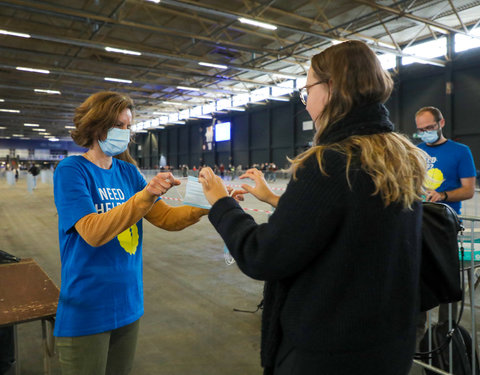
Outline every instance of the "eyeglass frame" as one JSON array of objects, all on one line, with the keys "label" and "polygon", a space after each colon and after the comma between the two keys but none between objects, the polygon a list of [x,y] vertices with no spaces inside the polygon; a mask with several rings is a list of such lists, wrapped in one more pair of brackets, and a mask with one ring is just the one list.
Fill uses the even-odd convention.
[{"label": "eyeglass frame", "polygon": [[[308,95],[308,89],[316,85],[329,82],[326,80],[322,80],[309,85],[306,85],[298,90],[301,102],[306,106],[307,105]],[[305,99],[304,97],[305,95]]]},{"label": "eyeglass frame", "polygon": [[416,128],[416,130],[417,134],[421,134],[425,132],[430,131],[439,130],[440,123],[441,122],[437,121],[433,124],[431,124],[419,129],[420,128]]}]

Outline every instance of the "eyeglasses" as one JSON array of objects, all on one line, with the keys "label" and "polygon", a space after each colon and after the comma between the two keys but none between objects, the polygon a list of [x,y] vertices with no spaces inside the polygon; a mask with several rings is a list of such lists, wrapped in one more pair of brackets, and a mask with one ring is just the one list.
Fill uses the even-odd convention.
[{"label": "eyeglasses", "polygon": [[428,125],[422,128],[417,128],[417,133],[419,134],[430,131],[437,130],[437,128],[439,124],[437,121],[435,124]]},{"label": "eyeglasses", "polygon": [[320,84],[328,82],[324,80],[323,81],[319,81],[315,83],[309,85],[305,85],[305,86],[299,89],[299,95],[302,102],[305,106],[307,105],[308,89],[314,86]]}]

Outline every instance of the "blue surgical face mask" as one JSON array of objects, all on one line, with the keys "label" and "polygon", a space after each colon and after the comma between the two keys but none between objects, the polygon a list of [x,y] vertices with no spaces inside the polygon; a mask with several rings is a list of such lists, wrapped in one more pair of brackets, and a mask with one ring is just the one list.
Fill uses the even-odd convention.
[{"label": "blue surgical face mask", "polygon": [[126,150],[130,141],[130,129],[111,128],[107,134],[107,138],[103,141],[99,140],[98,142],[103,152],[108,156],[114,156],[120,154]]},{"label": "blue surgical face mask", "polygon": [[431,131],[426,131],[421,133],[420,136],[421,140],[426,143],[432,144],[436,142],[439,138],[439,135],[437,130],[433,130]]}]

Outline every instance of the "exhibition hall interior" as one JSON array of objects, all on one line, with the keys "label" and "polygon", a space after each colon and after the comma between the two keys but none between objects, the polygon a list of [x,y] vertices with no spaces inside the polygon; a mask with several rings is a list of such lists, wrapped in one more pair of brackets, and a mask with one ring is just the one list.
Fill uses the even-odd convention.
[{"label": "exhibition hall interior", "polygon": [[[265,364],[265,334],[269,279],[250,270],[262,262],[274,264],[277,258],[271,254],[245,260],[257,245],[261,250],[270,229],[279,237],[294,233],[302,202],[293,196],[307,166],[292,177],[292,161],[321,145],[322,119],[312,108],[313,95],[325,86],[330,98],[336,98],[335,82],[319,80],[311,59],[354,41],[368,47],[385,76],[391,77],[392,89],[382,107],[395,131],[426,154],[425,186],[417,199],[459,204],[453,207],[463,228],[455,241],[455,271],[463,296],[450,306],[449,322],[464,328],[471,342],[464,354],[471,372],[459,372],[451,333],[446,340],[443,368],[434,355],[412,358],[409,375],[422,375],[428,370],[443,374],[476,374],[478,370],[479,342],[480,205],[477,177],[480,172],[480,1],[469,0],[110,0],[4,0],[0,2],[0,276],[0,374],[70,374],[197,375],[324,374],[282,369],[277,355],[274,369]],[[122,370],[66,372],[65,339],[113,331],[133,322],[140,322],[130,363]],[[445,143],[462,144],[472,166],[468,172],[448,155],[449,169],[455,169],[458,186],[445,187],[450,174],[432,166],[442,156],[430,154],[428,145],[441,147]],[[88,326],[109,299],[136,306],[125,320],[122,308],[109,305],[112,323],[81,331],[77,326]],[[137,276],[124,273],[117,262],[106,272],[101,261],[110,262],[111,242],[116,240]],[[171,219],[140,210],[147,193],[156,195],[149,207],[161,205],[189,218]],[[112,129],[128,136],[120,155],[129,154],[129,161],[108,149]],[[334,272],[355,291],[354,271],[342,264]],[[90,178],[102,175],[98,189],[82,183],[73,171],[78,167]],[[117,289],[137,287],[135,294],[116,299],[101,280]],[[288,205],[293,217],[284,231],[274,227]],[[232,199],[230,210],[248,214],[243,232],[239,216],[230,219],[228,208],[218,206]],[[358,77],[368,77],[364,59],[350,57],[349,68],[357,64]],[[121,101],[110,108],[93,94],[107,92]],[[273,281],[285,287],[304,271],[294,271]],[[336,226],[328,241],[340,233],[348,217],[331,216]],[[249,190],[262,184],[275,199],[261,199]],[[431,122],[420,123],[421,108],[437,107]],[[102,207],[84,197],[89,190],[111,202]],[[122,165],[122,189],[107,173]],[[214,180],[222,200],[214,202],[205,191],[211,188]],[[126,231],[139,250],[128,251],[121,237]],[[338,363],[338,370],[324,375],[354,374],[346,364]],[[433,308],[426,315],[431,326],[442,313]],[[87,222],[88,215],[109,215],[109,220]],[[288,251],[301,253],[303,232],[299,230],[299,244]],[[225,231],[238,225],[235,239],[227,239]],[[381,226],[371,222],[372,244]],[[332,321],[346,313],[340,307],[331,314]],[[361,372],[355,375],[399,374],[395,372]],[[366,244],[362,240],[347,251],[354,253]],[[277,319],[287,322],[287,303]],[[109,166],[92,169],[98,157]],[[371,265],[379,260],[367,252],[364,257]],[[90,236],[108,240],[91,245]],[[294,286],[282,295],[287,299],[296,291]],[[89,314],[67,316],[84,308]],[[435,133],[439,138],[428,140],[426,133]],[[95,119],[94,109],[106,114]],[[135,181],[133,191],[123,185]],[[341,77],[351,79],[346,67]],[[304,344],[292,343],[296,351]],[[327,299],[320,304],[336,305]],[[367,159],[379,159],[373,152]]]}]

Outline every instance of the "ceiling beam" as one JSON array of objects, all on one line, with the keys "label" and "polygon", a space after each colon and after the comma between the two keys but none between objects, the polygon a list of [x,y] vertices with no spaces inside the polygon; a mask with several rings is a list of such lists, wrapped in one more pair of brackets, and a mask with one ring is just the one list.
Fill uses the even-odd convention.
[{"label": "ceiling beam", "polygon": [[432,26],[443,29],[450,32],[455,33],[471,36],[466,32],[444,24],[425,18],[414,15],[409,12],[405,12],[397,9],[382,5],[376,3],[376,2],[368,0],[353,0],[357,3],[361,4],[393,14],[397,15],[397,16],[409,19],[415,22],[420,24]]},{"label": "ceiling beam", "polygon": [[[192,63],[207,62],[215,64],[219,62],[217,62],[195,56],[187,55],[176,55],[166,52],[160,53],[136,48],[137,46],[131,44],[127,45],[120,45],[112,43],[100,42],[94,42],[82,39],[69,37],[62,37],[51,35],[33,33],[23,30],[9,28],[8,30],[11,31],[21,33],[28,33],[32,38],[45,41],[88,48],[101,50],[107,53],[105,50],[106,47],[112,47],[122,49],[134,49],[145,57],[149,57],[157,59],[165,59],[183,62],[190,62]],[[276,74],[279,72],[271,70],[245,66],[236,64],[227,64],[228,68],[236,70],[266,74]],[[301,77],[302,75],[288,74],[297,78]]]},{"label": "ceiling beam", "polygon": [[[255,46],[234,42],[216,39],[198,34],[190,33],[180,30],[174,30],[170,28],[145,24],[126,20],[120,20],[116,18],[102,16],[97,14],[62,6],[48,4],[40,1],[10,0],[0,2],[0,6],[14,6],[26,11],[31,12],[35,9],[36,11],[59,17],[69,17],[81,22],[91,22],[92,20],[104,24],[115,25],[131,29],[133,28],[139,30],[170,35],[190,40],[197,40],[218,46],[219,45],[246,52],[268,53],[272,55],[284,54],[288,54],[288,51],[263,48],[259,49]],[[238,31],[252,34],[266,36],[243,28]],[[180,14],[184,17],[188,15]],[[271,36],[267,36],[271,39]]]}]

